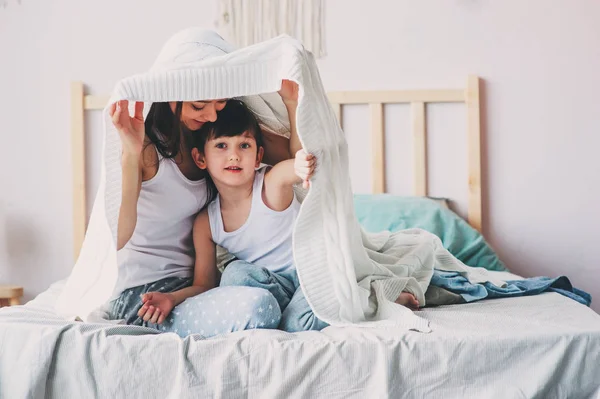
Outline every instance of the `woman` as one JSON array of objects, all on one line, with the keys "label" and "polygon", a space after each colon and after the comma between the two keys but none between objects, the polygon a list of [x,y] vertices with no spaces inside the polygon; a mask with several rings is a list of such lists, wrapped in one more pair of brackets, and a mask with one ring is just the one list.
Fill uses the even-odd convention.
[{"label": "woman", "polygon": [[[277,328],[281,314],[274,297],[266,290],[249,287],[226,287],[215,289],[193,284],[194,251],[192,239],[192,227],[195,215],[204,207],[208,198],[205,172],[196,166],[191,156],[190,138],[206,122],[215,121],[228,99],[212,99],[202,101],[153,103],[145,121],[143,117],[143,103],[137,101],[133,117],[129,113],[127,101],[120,101],[112,106],[109,113],[122,141],[122,199],[118,224],[118,277],[111,305],[111,318],[124,319],[129,324],[144,325],[178,333],[182,337],[192,333],[198,333],[207,336],[248,328]],[[288,158],[301,148],[295,129],[295,117],[298,94],[297,85],[285,80],[279,93],[287,107],[292,129],[290,140],[269,133],[265,134],[265,162],[273,164]],[[152,296],[167,292],[175,307],[167,319],[161,320],[159,310],[152,305]],[[219,308],[220,300],[224,303],[233,296],[237,305]],[[198,31],[200,43],[207,32]],[[269,309],[269,312],[255,313],[254,309]]]}]

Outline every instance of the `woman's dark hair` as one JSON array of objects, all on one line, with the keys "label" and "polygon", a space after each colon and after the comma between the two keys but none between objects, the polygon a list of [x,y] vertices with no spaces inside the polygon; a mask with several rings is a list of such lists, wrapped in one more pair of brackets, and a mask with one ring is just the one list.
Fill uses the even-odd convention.
[{"label": "woman's dark hair", "polygon": [[[262,133],[257,118],[241,100],[228,100],[224,108],[218,114],[218,119],[214,122],[205,122],[199,130],[191,134],[191,148],[197,148],[199,152],[204,153],[205,143],[210,140],[222,137],[232,137],[239,136],[246,132],[252,135],[256,142],[258,148],[263,147],[263,140]],[[208,172],[206,175],[207,189],[207,205],[215,199],[218,193],[217,189]]]},{"label": "woman's dark hair", "polygon": [[176,102],[175,114],[171,109],[169,102],[156,102],[151,105],[149,112],[146,118],[145,129],[145,134],[149,139],[163,158],[171,159],[176,157],[181,149],[181,137],[184,129],[181,120],[182,102]]}]

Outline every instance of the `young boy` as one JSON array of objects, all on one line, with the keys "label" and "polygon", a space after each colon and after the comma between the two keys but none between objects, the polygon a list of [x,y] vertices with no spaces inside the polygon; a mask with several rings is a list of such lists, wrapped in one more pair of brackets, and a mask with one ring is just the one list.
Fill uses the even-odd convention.
[{"label": "young boy", "polygon": [[[285,160],[272,167],[259,167],[263,156],[262,135],[254,114],[240,101],[230,99],[215,122],[206,123],[194,137],[192,155],[198,167],[208,172],[207,182],[210,195],[209,204],[198,216],[194,225],[194,242],[198,259],[196,265],[215,268],[215,245],[221,245],[237,258],[226,267],[220,282],[220,286],[248,286],[267,289],[276,298],[282,313],[280,328],[290,332],[309,330],[320,330],[328,325],[315,317],[302,292],[293,262],[292,243],[293,227],[300,208],[300,203],[294,194],[293,185],[309,180],[315,169],[315,158],[302,150],[297,152],[294,159]],[[417,301],[412,294],[402,293],[398,303],[409,305]]]}]

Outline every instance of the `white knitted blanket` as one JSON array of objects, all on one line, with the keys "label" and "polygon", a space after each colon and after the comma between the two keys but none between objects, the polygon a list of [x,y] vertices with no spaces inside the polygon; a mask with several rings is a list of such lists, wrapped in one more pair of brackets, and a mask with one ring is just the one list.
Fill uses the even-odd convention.
[{"label": "white knitted blanket", "polygon": [[[293,236],[294,258],[302,288],[316,316],[332,325],[394,326],[426,332],[430,330],[427,322],[406,308],[393,303],[403,290],[414,293],[421,305],[425,304],[424,294],[434,269],[461,271],[473,283],[489,281],[502,285],[483,269],[467,267],[447,252],[437,237],[423,230],[409,230],[397,233],[365,234],[355,218],[348,166],[349,162],[347,143],[325,94],[313,56],[297,40],[284,36],[235,51],[215,33],[194,29],[188,29],[174,36],[165,45],[152,69],[147,73],[124,79],[116,85],[110,103],[123,99],[148,103],[163,101],[187,101],[245,96],[250,106],[270,129],[281,134],[287,134],[285,107],[276,93],[283,78],[295,81],[300,87],[297,115],[297,130],[304,148],[317,156],[318,165],[296,223]],[[115,245],[121,194],[120,140],[105,108],[104,113],[105,134],[100,184],[85,240],[79,258],[57,303],[58,313],[66,317],[79,317],[87,321],[91,313],[110,298],[117,276],[116,249]]]}]

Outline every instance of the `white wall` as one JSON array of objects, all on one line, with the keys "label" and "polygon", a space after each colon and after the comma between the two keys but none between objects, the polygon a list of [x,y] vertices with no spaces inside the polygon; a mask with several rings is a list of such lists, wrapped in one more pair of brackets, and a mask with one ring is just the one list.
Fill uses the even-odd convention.
[{"label": "white wall", "polygon": [[[404,0],[355,1],[327,0],[327,43],[329,55],[318,62],[326,89],[463,88],[467,73],[479,74],[485,81],[483,93],[485,234],[511,269],[526,276],[567,274],[575,285],[595,295],[594,309],[600,310],[599,252],[600,215],[594,206],[600,196],[600,164],[596,149],[600,144],[600,3],[590,0],[573,2],[540,0],[499,2],[466,0],[420,2]],[[215,1],[183,0],[170,2],[147,0],[88,2],[62,0],[24,1],[19,6],[15,0],[0,12],[0,127],[4,151],[0,166],[0,283],[23,284],[28,300],[52,282],[67,275],[72,267],[69,114],[69,81],[83,80],[93,93],[108,93],[119,78],[147,69],[166,38],[181,28],[195,25],[211,28],[215,19]],[[429,108],[432,193],[464,199],[466,165],[464,155],[464,111],[459,104]],[[404,193],[411,187],[410,137],[394,133],[404,130],[408,110],[399,106],[390,108],[399,112],[388,118],[388,182],[393,192]],[[369,142],[360,134],[366,110],[354,106],[345,118],[354,160],[351,169],[356,191],[367,191],[370,183],[369,155],[360,151]],[[98,153],[92,137],[91,153]],[[92,169],[90,180],[97,180]]]}]

